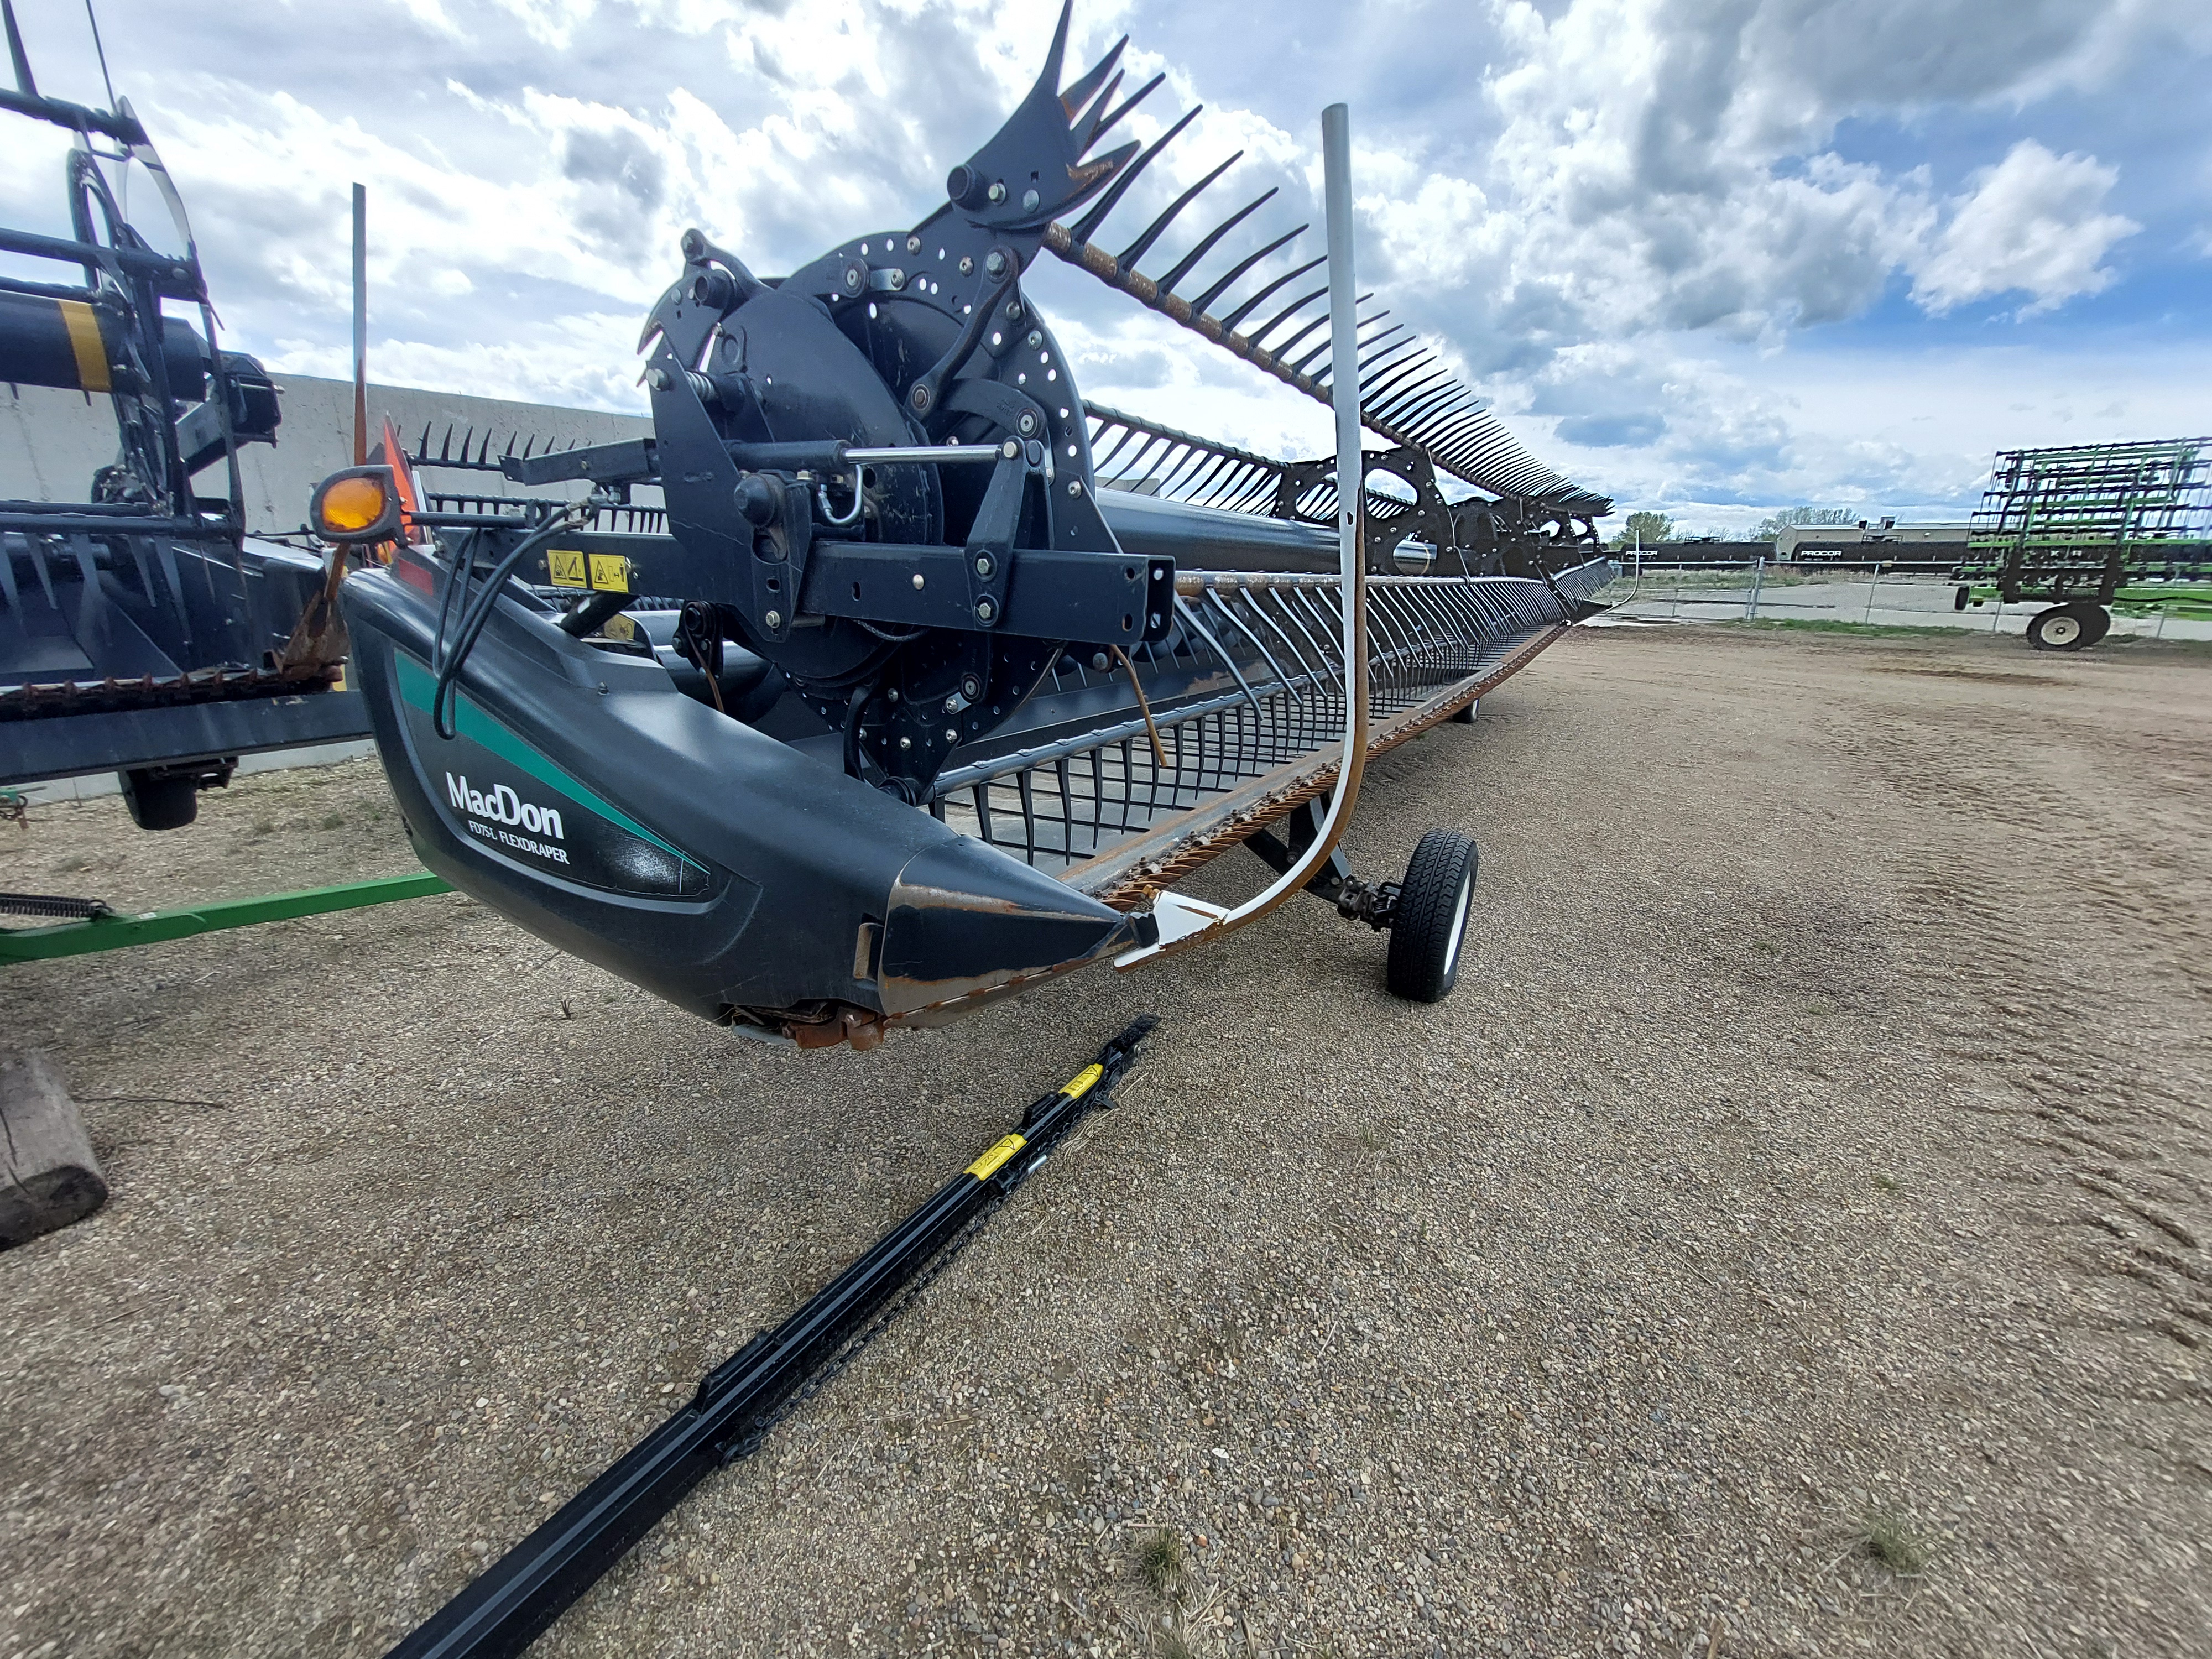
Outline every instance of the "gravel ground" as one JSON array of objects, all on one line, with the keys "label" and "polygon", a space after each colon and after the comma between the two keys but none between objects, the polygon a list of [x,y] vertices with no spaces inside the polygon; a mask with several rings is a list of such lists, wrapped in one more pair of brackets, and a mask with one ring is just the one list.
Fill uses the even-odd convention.
[{"label": "gravel ground", "polygon": [[[1474,828],[1485,852],[1473,958],[1452,1000],[1413,1008],[1381,992],[1382,939],[1315,905],[1284,912],[1231,945],[1123,978],[1102,970],[867,1054],[767,1052],[653,1003],[455,896],[0,974],[7,1040],[52,1050],[82,1101],[115,1196],[88,1222],[0,1256],[0,1656],[377,1654],[680,1401],[701,1370],[793,1306],[1143,1009],[1165,1023],[1124,1090],[856,1363],[660,1528],[540,1644],[548,1656],[839,1653],[2187,1656],[2212,1649],[2212,657],[2149,644],[2057,659],[2005,641],[1802,637],[1725,628],[1578,631],[1482,708],[1380,763],[1352,842],[1356,866],[1389,873],[1431,823]],[[185,833],[137,836],[113,801],[39,809],[27,831],[0,823],[0,885],[149,904],[407,867],[379,775],[360,766],[242,780]],[[1204,872],[1217,897],[1261,872]]]}]

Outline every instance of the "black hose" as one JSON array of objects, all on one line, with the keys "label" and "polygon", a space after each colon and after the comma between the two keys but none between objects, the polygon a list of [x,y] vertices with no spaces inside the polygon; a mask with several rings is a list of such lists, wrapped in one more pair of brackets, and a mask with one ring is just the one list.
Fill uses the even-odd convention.
[{"label": "black hose", "polygon": [[[453,740],[458,732],[449,723],[447,702],[462,668],[497,604],[504,586],[523,559],[580,520],[579,509],[572,507],[522,539],[495,565],[471,600],[469,591],[473,557],[457,561],[448,578],[434,642],[432,667],[436,678],[432,710],[434,728],[441,739]],[[448,626],[458,604],[461,617],[449,645],[447,639]]]}]

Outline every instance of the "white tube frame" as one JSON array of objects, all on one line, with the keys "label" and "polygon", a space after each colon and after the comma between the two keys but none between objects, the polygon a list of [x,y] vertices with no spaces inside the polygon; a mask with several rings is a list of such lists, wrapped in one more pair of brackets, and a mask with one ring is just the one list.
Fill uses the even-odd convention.
[{"label": "white tube frame", "polygon": [[1369,676],[1366,586],[1362,517],[1364,476],[1358,354],[1348,106],[1340,102],[1322,112],[1322,142],[1329,291],[1333,407],[1335,418],[1340,573],[1347,708],[1338,775],[1328,809],[1313,841],[1272,884],[1241,905],[1228,909],[1164,891],[1155,904],[1161,940],[1115,958],[1123,969],[1224,934],[1265,915],[1299,891],[1332,856],[1348,825],[1361,783],[1369,742]]}]

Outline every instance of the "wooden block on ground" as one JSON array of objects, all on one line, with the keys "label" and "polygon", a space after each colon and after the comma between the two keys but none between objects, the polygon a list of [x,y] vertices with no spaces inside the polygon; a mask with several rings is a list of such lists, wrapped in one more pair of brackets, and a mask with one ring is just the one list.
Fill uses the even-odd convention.
[{"label": "wooden block on ground", "polygon": [[0,1050],[0,1250],[82,1219],[105,1202],[108,1191],[76,1109],[52,1065],[38,1052]]}]

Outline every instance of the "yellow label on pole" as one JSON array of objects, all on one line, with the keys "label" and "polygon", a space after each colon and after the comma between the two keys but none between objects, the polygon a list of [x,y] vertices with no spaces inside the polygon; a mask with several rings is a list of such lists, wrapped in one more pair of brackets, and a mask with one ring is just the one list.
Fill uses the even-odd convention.
[{"label": "yellow label on pole", "polygon": [[965,1171],[979,1180],[988,1179],[1028,1143],[1019,1133],[1008,1133],[992,1146]]},{"label": "yellow label on pole", "polygon": [[547,555],[550,579],[552,585],[582,589],[588,586],[585,555],[579,550],[550,549]]},{"label": "yellow label on pole", "polygon": [[89,305],[81,301],[61,300],[58,303],[79,373],[81,390],[105,393],[112,389],[109,367],[96,314]]},{"label": "yellow label on pole", "polygon": [[628,559],[622,555],[592,554],[590,557],[590,586],[598,591],[626,593],[630,592],[629,567]]},{"label": "yellow label on pole", "polygon": [[1079,1099],[1101,1080],[1103,1074],[1103,1066],[1095,1063],[1086,1068],[1064,1086],[1060,1092],[1070,1099]]}]

